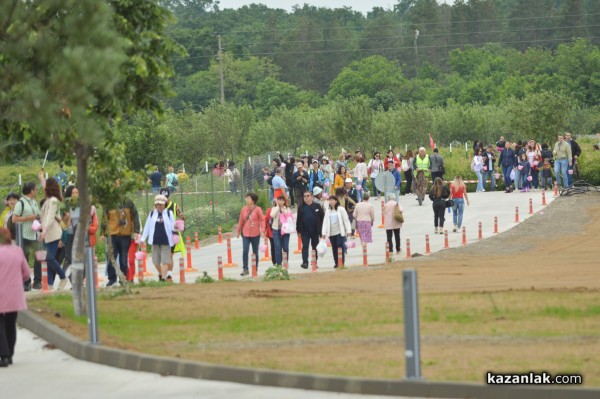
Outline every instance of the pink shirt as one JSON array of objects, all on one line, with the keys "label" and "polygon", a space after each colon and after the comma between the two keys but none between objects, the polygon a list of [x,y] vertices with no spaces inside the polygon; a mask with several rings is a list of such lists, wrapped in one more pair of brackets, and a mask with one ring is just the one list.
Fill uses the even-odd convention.
[{"label": "pink shirt", "polygon": [[367,221],[372,223],[374,220],[374,209],[373,205],[367,202],[362,201],[356,205],[353,215],[356,221]]},{"label": "pink shirt", "polygon": [[[386,230],[397,229],[402,227],[402,224],[397,221],[394,217],[394,212],[395,208],[398,203],[393,200],[387,202],[384,206],[383,210],[384,222],[384,226]],[[403,212],[402,206],[399,206],[400,210]]]},{"label": "pink shirt", "polygon": [[259,206],[255,206],[253,210],[248,206],[244,206],[241,211],[238,223],[237,232],[246,237],[253,237],[260,236],[263,230],[264,216],[262,210]]},{"label": "pink shirt", "polygon": [[30,274],[29,267],[23,253],[22,249],[13,245],[0,245],[0,313],[4,313],[15,312],[27,309],[24,291],[23,283],[30,278]]}]

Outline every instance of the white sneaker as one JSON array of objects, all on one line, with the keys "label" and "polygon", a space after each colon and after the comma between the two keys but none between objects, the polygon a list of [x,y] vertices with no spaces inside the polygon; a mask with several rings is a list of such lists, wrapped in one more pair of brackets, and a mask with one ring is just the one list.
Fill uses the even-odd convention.
[{"label": "white sneaker", "polygon": [[484,189],[482,189],[482,192],[486,192],[486,190]]},{"label": "white sneaker", "polygon": [[56,290],[59,291],[64,290],[66,286],[68,281],[70,281],[66,278],[61,280]]}]

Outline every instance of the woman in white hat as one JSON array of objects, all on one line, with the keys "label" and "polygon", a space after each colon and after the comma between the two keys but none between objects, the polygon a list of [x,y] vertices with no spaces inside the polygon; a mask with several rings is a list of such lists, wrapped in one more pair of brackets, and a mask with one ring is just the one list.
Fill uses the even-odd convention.
[{"label": "woman in white hat", "polygon": [[155,203],[155,209],[151,211],[147,218],[141,240],[146,241],[152,246],[152,261],[159,274],[159,281],[167,281],[172,282],[172,277],[169,268],[172,261],[171,251],[171,247],[174,246],[173,233],[176,232],[176,227],[173,212],[165,209],[168,200],[166,196],[160,194],[155,196],[154,205]]}]

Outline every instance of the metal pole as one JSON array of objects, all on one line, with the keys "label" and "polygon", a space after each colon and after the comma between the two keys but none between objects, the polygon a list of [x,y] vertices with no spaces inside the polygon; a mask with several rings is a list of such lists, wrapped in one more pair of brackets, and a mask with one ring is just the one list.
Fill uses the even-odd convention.
[{"label": "metal pole", "polygon": [[216,226],[215,206],[215,201],[214,182],[214,175],[211,171],[210,175],[211,183],[211,190],[212,202],[211,200],[212,206],[212,212],[213,226]]},{"label": "metal pole", "polygon": [[419,31],[415,29],[414,34],[414,42],[415,60],[415,76],[419,75],[418,74],[418,51],[417,40],[419,35]]},{"label": "metal pole", "polygon": [[221,41],[221,36],[219,33],[218,38],[218,50],[219,70],[220,82],[220,86],[221,104],[225,103],[224,85],[223,64],[222,50]]},{"label": "metal pole", "polygon": [[89,247],[85,247],[85,256],[84,260],[85,272],[87,277],[86,281],[88,305],[87,303],[88,313],[88,322],[90,343],[95,344],[99,344],[98,331],[96,297],[96,292],[95,288],[96,284],[96,274],[94,270],[93,248]]},{"label": "metal pole", "polygon": [[418,303],[417,274],[415,270],[403,270],[403,277],[404,311],[405,339],[406,378],[411,379],[417,379],[421,378],[420,357],[420,341]]}]

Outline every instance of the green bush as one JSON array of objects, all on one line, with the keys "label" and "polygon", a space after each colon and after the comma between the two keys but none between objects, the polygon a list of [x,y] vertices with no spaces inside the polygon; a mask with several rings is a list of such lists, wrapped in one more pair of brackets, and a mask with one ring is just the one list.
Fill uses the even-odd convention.
[{"label": "green bush", "polygon": [[263,278],[264,281],[277,281],[290,280],[289,272],[280,265],[276,265],[267,269]]}]

